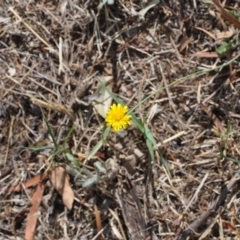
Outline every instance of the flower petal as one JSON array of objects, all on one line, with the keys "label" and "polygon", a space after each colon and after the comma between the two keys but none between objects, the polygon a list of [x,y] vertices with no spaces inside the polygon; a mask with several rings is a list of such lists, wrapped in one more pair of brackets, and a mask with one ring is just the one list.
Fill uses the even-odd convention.
[{"label": "flower petal", "polygon": [[114,131],[120,131],[121,129],[125,129],[132,123],[130,122],[131,116],[127,114],[128,110],[128,107],[120,104],[113,104],[110,108],[106,115],[106,117],[105,121],[107,126],[111,126],[112,127]]}]

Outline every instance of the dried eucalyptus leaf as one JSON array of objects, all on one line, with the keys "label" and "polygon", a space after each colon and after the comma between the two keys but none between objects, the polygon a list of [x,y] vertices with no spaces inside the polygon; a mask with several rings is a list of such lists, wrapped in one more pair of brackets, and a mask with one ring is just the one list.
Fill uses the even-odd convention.
[{"label": "dried eucalyptus leaf", "polygon": [[[98,96],[93,103],[93,105],[97,112],[104,118],[106,117],[107,111],[108,111],[110,107],[112,102],[112,98],[111,96],[105,87],[103,87],[99,82],[97,93],[99,94]],[[104,77],[100,77],[101,82],[102,82],[107,86],[110,91],[112,90],[112,86],[111,81],[113,78],[112,76],[106,76]]]}]

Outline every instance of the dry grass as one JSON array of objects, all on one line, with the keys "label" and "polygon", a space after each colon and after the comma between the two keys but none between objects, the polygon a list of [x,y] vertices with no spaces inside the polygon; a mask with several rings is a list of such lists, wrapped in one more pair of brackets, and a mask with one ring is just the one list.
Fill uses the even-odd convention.
[{"label": "dry grass", "polygon": [[[145,17],[140,19],[137,13],[146,6],[147,2],[116,0],[114,5],[106,5],[100,10],[97,1],[66,0],[62,1],[25,1],[1,1],[0,6],[0,147],[0,196],[0,239],[24,239],[29,209],[34,203],[32,197],[42,183],[45,189],[37,212],[38,216],[35,235],[35,239],[182,239],[240,239],[238,162],[240,133],[239,124],[240,119],[238,65],[237,60],[221,68],[225,62],[240,53],[237,45],[231,55],[219,58],[195,58],[194,54],[201,51],[213,51],[221,44],[196,27],[202,28],[211,33],[226,31],[231,24],[219,15],[214,5],[200,1],[163,1],[147,11]],[[89,161],[87,156],[102,137],[103,119],[93,107],[98,81],[102,76],[112,76],[112,91],[131,109],[156,91],[150,98],[142,103],[134,112],[142,122],[146,123],[157,141],[156,161],[152,163],[144,138],[134,125],[120,135],[111,132],[106,143]],[[66,199],[62,200],[62,194],[45,175],[43,180],[37,177],[41,173],[54,171],[56,164],[64,167],[70,176],[70,187],[74,192],[74,201],[71,211],[66,206]],[[225,1],[225,8],[239,11],[239,1]],[[46,145],[53,148],[40,151],[32,150],[25,147]],[[78,169],[71,160],[74,155],[81,165]],[[75,130],[68,139],[67,135],[74,124]],[[65,149],[56,149],[67,140]],[[49,133],[51,127],[57,145],[54,145],[53,136]],[[22,184],[34,178],[35,183]],[[238,38],[237,27],[233,37]],[[164,166],[163,161],[167,163],[169,170]],[[66,158],[66,151],[72,155]]]}]

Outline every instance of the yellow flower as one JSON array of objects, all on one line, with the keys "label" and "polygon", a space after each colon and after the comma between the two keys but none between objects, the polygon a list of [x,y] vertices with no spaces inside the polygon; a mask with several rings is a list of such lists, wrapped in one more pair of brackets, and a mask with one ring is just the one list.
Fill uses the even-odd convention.
[{"label": "yellow flower", "polygon": [[125,129],[132,123],[130,122],[131,116],[127,114],[128,110],[128,107],[120,104],[113,104],[108,111],[105,119],[107,126],[108,126],[112,127],[114,131],[119,131],[123,129]]}]

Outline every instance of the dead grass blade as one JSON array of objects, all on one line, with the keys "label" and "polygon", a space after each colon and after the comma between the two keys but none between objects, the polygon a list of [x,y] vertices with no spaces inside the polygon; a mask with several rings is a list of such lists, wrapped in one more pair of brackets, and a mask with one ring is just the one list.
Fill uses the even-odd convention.
[{"label": "dead grass blade", "polygon": [[214,34],[210,32],[203,28],[199,27],[196,27],[194,28],[204,32],[205,33],[209,36],[216,41],[217,40]]},{"label": "dead grass blade", "polygon": [[69,181],[69,177],[67,173],[63,167],[57,167],[53,168],[50,174],[50,180],[52,183],[54,187],[62,197],[63,202],[68,209],[69,210],[73,209],[72,208],[73,203],[74,199],[74,193],[70,185]]},{"label": "dead grass blade", "polygon": [[[13,14],[14,14],[15,17],[24,24],[27,29],[33,34],[47,47],[49,51],[53,52],[55,55],[59,57],[59,52],[56,50],[43,38],[32,28],[32,26],[25,21],[24,20],[17,12],[18,11],[15,11],[13,7],[9,7],[9,11]],[[65,69],[69,71],[69,69],[66,64],[63,63],[62,65],[66,68]]]},{"label": "dead grass blade", "polygon": [[186,48],[187,48],[188,45],[194,40],[192,36],[188,38],[183,39],[185,40],[183,41],[182,42],[178,49],[179,49],[179,53],[180,53]]},{"label": "dead grass blade", "polygon": [[[96,204],[94,204],[94,214],[96,222],[97,231],[99,234],[102,230],[102,225],[100,213],[98,209]],[[103,238],[102,237],[100,234],[97,239],[99,240]]]},{"label": "dead grass blade", "polygon": [[38,184],[38,185],[34,193],[33,194],[31,201],[31,207],[29,213],[27,217],[27,220],[25,232],[25,240],[33,240],[34,238],[35,232],[38,216],[38,211],[42,198],[44,192],[44,188],[45,188],[44,184]]},{"label": "dead grass blade", "polygon": [[9,150],[10,142],[12,138],[12,132],[13,126],[15,119],[15,117],[11,116],[10,126],[9,129],[9,133],[7,147],[6,153],[4,159],[4,166],[6,166],[8,156]]},{"label": "dead grass blade", "polygon": [[[207,239],[205,238],[208,237],[211,233],[213,226],[216,224],[217,220],[218,219],[214,219],[204,232],[203,232],[199,238],[199,240]],[[222,240],[221,237],[220,239]]]},{"label": "dead grass blade", "polygon": [[33,30],[31,26],[21,18],[19,14],[15,11],[13,7],[11,7],[10,6],[9,11],[12,12],[19,21],[23,22],[23,23],[37,38],[48,47],[50,51],[54,52],[54,50],[50,44],[48,44],[48,42],[41,37],[37,32]]},{"label": "dead grass blade", "polygon": [[30,98],[33,104],[35,104],[39,106],[40,107],[41,107],[52,110],[64,113],[70,117],[72,121],[74,121],[75,117],[72,110],[70,109],[65,107],[65,106],[58,102],[46,102],[42,100],[36,98],[32,96]]},{"label": "dead grass blade", "polygon": [[[47,178],[48,174],[47,173],[43,173],[41,174],[36,176],[28,180],[23,184],[20,184],[16,186],[11,188],[8,193],[17,192],[23,189],[23,188],[28,188],[42,182],[43,180]],[[23,186],[24,184],[24,187]]]},{"label": "dead grass blade", "polygon": [[182,232],[175,237],[175,240],[182,240],[186,239],[193,233],[197,231],[197,230],[207,219],[209,217],[217,211],[225,202],[227,195],[236,183],[240,180],[239,173],[240,172],[237,172],[228,183],[222,190],[220,194],[214,202],[209,205],[208,210],[203,213],[193,222],[187,227],[187,229]]},{"label": "dead grass blade", "polygon": [[211,118],[215,125],[223,134],[227,132],[226,131],[225,127],[224,127],[222,122],[219,120],[215,114],[213,114],[211,110],[203,104],[201,103],[200,102],[200,106],[203,111]]},{"label": "dead grass blade", "polygon": [[[113,217],[114,217],[118,224],[118,226],[121,232],[122,236],[117,237],[120,239],[127,240],[126,235],[125,235],[123,227],[121,222],[118,216],[114,211],[109,208],[109,210]],[[115,236],[116,235],[120,235],[120,232],[119,234],[117,229]],[[113,225],[112,223],[111,225]],[[114,233],[114,230],[113,231]]]},{"label": "dead grass blade", "polygon": [[240,29],[240,22],[237,20],[239,19],[237,19],[225,10],[219,2],[218,0],[212,0],[212,1],[217,9],[218,9],[224,19],[229,21],[229,22],[233,24]]}]

